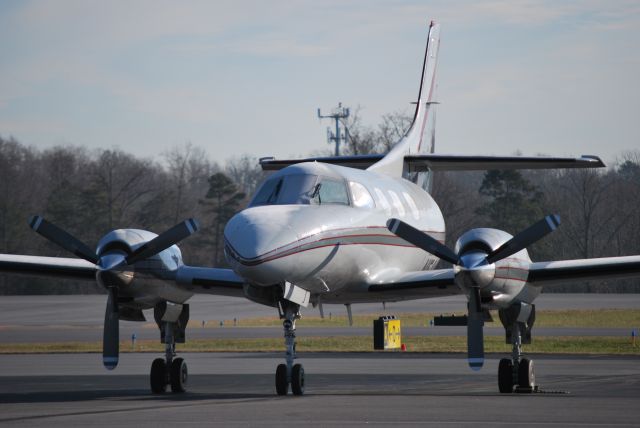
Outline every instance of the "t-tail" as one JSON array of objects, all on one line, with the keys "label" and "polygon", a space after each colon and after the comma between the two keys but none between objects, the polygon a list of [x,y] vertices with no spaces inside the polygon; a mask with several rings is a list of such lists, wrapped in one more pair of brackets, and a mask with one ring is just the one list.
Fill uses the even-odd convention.
[{"label": "t-tail", "polygon": [[389,151],[384,158],[369,167],[368,170],[374,171],[388,175],[407,178],[429,192],[431,185],[431,175],[429,171],[421,172],[410,172],[404,156],[411,155],[433,153],[435,148],[435,121],[436,117],[435,108],[435,94],[437,87],[436,72],[440,40],[440,25],[431,20],[423,66],[419,93],[412,125],[399,142]]}]

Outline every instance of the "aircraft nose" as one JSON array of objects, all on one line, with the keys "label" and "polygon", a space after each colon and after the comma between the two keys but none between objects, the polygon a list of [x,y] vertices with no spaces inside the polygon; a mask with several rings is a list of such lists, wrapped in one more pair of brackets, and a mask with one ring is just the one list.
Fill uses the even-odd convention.
[{"label": "aircraft nose", "polygon": [[248,209],[235,215],[228,223],[224,232],[226,243],[227,257],[246,266],[255,266],[277,258],[281,255],[279,251],[290,244],[294,243],[298,239],[298,235],[292,226],[283,218],[265,207],[258,207]]}]

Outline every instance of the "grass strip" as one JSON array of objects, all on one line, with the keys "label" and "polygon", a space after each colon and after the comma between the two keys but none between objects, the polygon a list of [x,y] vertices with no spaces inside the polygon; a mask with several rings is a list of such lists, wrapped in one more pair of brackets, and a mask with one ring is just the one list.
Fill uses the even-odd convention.
[{"label": "grass strip", "polygon": [[[633,346],[630,338],[602,336],[573,337],[544,337],[534,338],[533,344],[524,346],[524,352],[529,353],[560,354],[587,354],[640,355],[640,342]],[[242,338],[240,339],[206,339],[190,340],[186,344],[177,344],[177,352],[284,352],[283,338]],[[336,336],[334,337],[299,337],[297,347],[298,352],[373,352],[373,338],[358,336]],[[65,342],[61,343],[34,343],[0,344],[0,354],[67,353],[102,353],[102,346],[101,342]],[[459,336],[449,337],[412,336],[403,338],[409,352],[429,352],[466,353],[466,337]],[[139,340],[134,350],[128,342],[122,342],[120,348],[122,353],[137,352],[149,352],[160,353],[164,352],[164,346],[157,341]],[[485,352],[509,354],[512,347],[504,343],[504,337],[485,337]]]},{"label": "grass strip", "polygon": [[[640,329],[640,309],[598,309],[594,310],[537,310],[535,327],[571,327],[632,328]],[[296,323],[300,327],[341,327],[348,326],[348,319],[346,315],[326,315],[324,319],[317,316],[308,316],[303,313],[303,318]],[[422,327],[429,326],[432,319],[441,314],[427,313],[401,313],[394,313],[402,321],[402,325],[406,327]],[[236,320],[236,327],[280,327],[282,322],[277,316],[269,317],[250,318]],[[372,321],[385,314],[381,312],[377,314],[354,315],[354,327],[372,327]],[[225,320],[211,321],[205,321],[205,328],[227,328],[234,325],[234,320]],[[494,322],[485,323],[490,327],[501,327],[497,311],[491,311]],[[202,327],[202,321],[193,320],[188,324],[192,328]],[[458,316],[465,315],[464,311],[454,313]]]}]

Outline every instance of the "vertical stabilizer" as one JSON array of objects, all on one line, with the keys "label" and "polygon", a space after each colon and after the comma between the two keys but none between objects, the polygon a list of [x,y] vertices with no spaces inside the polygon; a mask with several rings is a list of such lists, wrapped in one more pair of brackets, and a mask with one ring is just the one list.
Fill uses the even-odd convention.
[{"label": "vertical stabilizer", "polygon": [[419,93],[412,125],[404,136],[389,152],[383,159],[368,168],[369,170],[397,177],[405,177],[429,191],[430,183],[429,172],[410,174],[405,165],[404,159],[405,155],[425,153],[433,153],[435,142],[435,110],[436,70],[440,40],[440,25],[432,21],[429,27],[429,32],[422,73]]}]

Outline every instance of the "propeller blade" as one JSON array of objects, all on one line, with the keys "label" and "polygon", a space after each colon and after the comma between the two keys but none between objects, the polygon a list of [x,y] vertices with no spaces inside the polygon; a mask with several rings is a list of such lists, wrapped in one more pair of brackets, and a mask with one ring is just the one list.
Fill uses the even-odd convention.
[{"label": "propeller blade", "polygon": [[487,262],[491,264],[512,255],[534,243],[553,231],[560,225],[560,217],[557,215],[549,215],[526,229],[522,231],[497,249],[487,256]]},{"label": "propeller blade", "polygon": [[427,234],[417,229],[398,219],[392,218],[387,223],[387,228],[392,232],[406,241],[411,243],[427,252],[453,264],[458,264],[459,260],[458,255],[448,248]]},{"label": "propeller blade", "polygon": [[483,328],[484,322],[480,299],[480,291],[478,287],[472,287],[471,290],[468,309],[467,336],[468,358],[468,364],[472,370],[477,371],[482,368],[484,361],[484,349]]},{"label": "propeller blade", "polygon": [[199,223],[194,219],[188,219],[174,226],[143,245],[136,250],[130,255],[126,259],[127,264],[132,264],[155,255],[184,239],[194,233],[199,229]]},{"label": "propeller blade", "polygon": [[98,263],[98,258],[94,251],[79,240],[63,230],[46,220],[41,216],[34,216],[29,219],[29,224],[32,229],[44,237],[77,256],[90,262],[96,264]]},{"label": "propeller blade", "polygon": [[108,370],[112,370],[117,366],[119,358],[119,314],[117,300],[117,293],[116,288],[110,287],[108,290],[108,297],[105,314],[105,320],[103,330],[103,364]]}]

